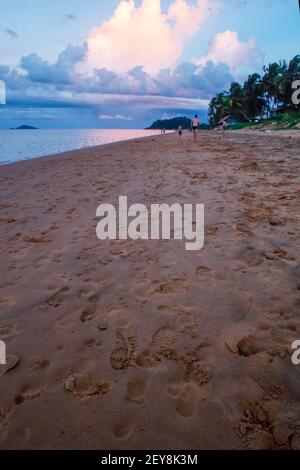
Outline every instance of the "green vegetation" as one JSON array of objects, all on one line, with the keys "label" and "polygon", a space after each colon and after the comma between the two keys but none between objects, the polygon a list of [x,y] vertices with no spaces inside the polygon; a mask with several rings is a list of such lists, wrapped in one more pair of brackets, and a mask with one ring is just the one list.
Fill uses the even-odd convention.
[{"label": "green vegetation", "polygon": [[[243,85],[236,82],[232,83],[229,91],[220,93],[213,97],[209,106],[209,117],[211,127],[215,127],[223,117],[230,116],[235,120],[236,124],[228,127],[232,129],[241,128],[249,125],[253,126],[257,125],[254,120],[264,120],[263,125],[270,125],[274,124],[274,128],[295,128],[299,122],[299,116],[300,106],[293,105],[291,102],[292,92],[292,83],[296,80],[300,78],[300,55],[296,55],[288,65],[286,61],[275,62],[264,68],[264,75],[262,76],[256,73],[250,75]],[[285,110],[288,106],[291,114],[274,115],[277,111],[281,109]]]},{"label": "green vegetation", "polygon": [[252,128],[260,130],[264,130],[266,128],[276,130],[300,130],[300,110],[294,113],[287,113],[279,114],[271,118],[267,119],[257,122],[241,122],[227,126],[227,130],[237,130],[251,127]]},{"label": "green vegetation", "polygon": [[180,125],[184,128],[182,129],[186,129],[190,128],[190,126],[191,120],[186,117],[180,117],[176,118],[160,120],[155,121],[149,128],[150,129],[163,130],[161,129],[172,130],[178,129]]}]

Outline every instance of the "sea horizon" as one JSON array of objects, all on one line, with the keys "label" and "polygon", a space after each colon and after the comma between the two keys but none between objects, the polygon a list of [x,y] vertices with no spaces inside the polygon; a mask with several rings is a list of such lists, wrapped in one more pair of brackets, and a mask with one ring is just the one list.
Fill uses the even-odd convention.
[{"label": "sea horizon", "polygon": [[62,153],[74,150],[78,150],[111,143],[118,142],[160,134],[161,130],[129,129],[98,129],[94,128],[88,129],[28,129],[24,130],[12,129],[0,129],[0,165],[3,165]]}]

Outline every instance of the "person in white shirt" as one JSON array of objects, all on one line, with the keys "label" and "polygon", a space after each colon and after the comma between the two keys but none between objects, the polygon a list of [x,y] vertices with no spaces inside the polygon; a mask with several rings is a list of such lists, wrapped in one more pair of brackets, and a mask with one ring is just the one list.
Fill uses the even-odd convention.
[{"label": "person in white shirt", "polygon": [[200,122],[197,113],[192,120],[191,122],[191,126],[193,131],[194,141],[197,142],[197,131],[199,127]]}]

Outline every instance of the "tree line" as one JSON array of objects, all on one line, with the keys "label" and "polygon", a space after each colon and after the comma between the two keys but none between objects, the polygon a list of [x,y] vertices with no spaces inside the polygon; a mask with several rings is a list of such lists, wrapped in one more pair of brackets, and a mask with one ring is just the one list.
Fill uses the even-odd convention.
[{"label": "tree line", "polygon": [[[183,117],[177,117],[169,119],[159,120],[155,121],[148,129],[153,129],[160,130],[158,129],[174,130],[178,129],[180,125],[183,129],[190,129],[191,127],[191,118],[186,117],[182,116]],[[209,127],[208,125],[204,124],[200,124],[200,129],[208,129]]]},{"label": "tree line", "polygon": [[230,116],[238,122],[250,122],[256,119],[260,119],[269,118],[274,112],[283,107],[292,106],[296,109],[300,109],[300,107],[292,104],[291,100],[292,94],[292,84],[295,80],[300,79],[300,55],[296,55],[289,63],[285,61],[274,62],[263,68],[264,75],[256,73],[250,74],[242,86],[239,82],[233,82],[230,87],[229,91],[224,91],[214,96],[210,102],[208,113],[211,127],[215,127],[223,117]]}]

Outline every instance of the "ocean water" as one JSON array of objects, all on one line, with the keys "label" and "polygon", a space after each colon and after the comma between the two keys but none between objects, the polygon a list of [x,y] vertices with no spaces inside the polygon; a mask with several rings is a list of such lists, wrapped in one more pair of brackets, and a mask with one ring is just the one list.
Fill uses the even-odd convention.
[{"label": "ocean water", "polygon": [[64,128],[57,130],[0,130],[0,164],[5,164],[38,157],[55,154],[72,150],[86,148],[98,145],[127,140],[148,136],[160,134],[160,131],[150,130],[128,130],[78,129],[65,130]]}]

